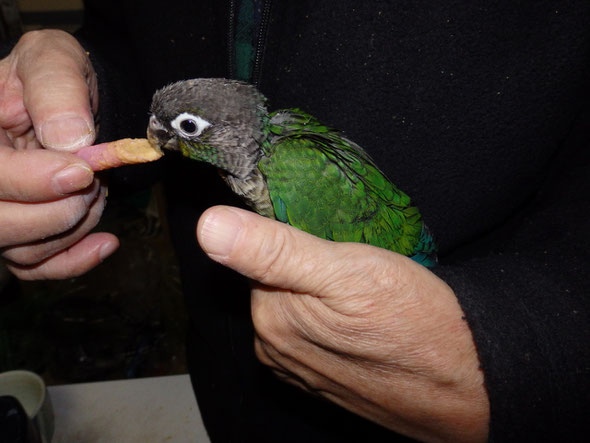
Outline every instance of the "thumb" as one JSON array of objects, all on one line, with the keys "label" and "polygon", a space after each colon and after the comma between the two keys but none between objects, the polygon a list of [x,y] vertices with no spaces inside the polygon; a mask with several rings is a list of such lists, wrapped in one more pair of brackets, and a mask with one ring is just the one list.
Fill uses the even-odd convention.
[{"label": "thumb", "polygon": [[341,248],[347,246],[343,243],[339,244],[318,238],[285,224],[263,217],[251,212],[232,207],[216,206],[204,212],[197,225],[197,237],[200,245],[210,258],[248,277],[266,285],[292,290],[296,292],[319,293],[327,283],[326,276],[337,277],[342,259]]},{"label": "thumb", "polygon": [[[46,30],[25,34],[15,49],[18,59],[17,74],[22,83],[24,104],[30,116],[40,143],[47,148],[66,151],[75,151],[82,147],[92,144],[95,137],[95,131],[92,110],[96,110],[96,80],[94,72],[85,52],[75,39],[67,33],[53,30]],[[95,103],[90,103],[93,97]]]}]

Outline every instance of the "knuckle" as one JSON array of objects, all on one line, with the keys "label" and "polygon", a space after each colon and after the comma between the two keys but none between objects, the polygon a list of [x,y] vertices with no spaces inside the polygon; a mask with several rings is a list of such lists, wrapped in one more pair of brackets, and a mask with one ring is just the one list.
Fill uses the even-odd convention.
[{"label": "knuckle", "polygon": [[34,30],[24,33],[20,38],[15,48],[15,52],[19,59],[26,54],[33,55],[35,58],[44,53],[46,47],[51,47],[51,43],[54,39],[56,34],[55,34],[54,30],[45,30]]},{"label": "knuckle", "polygon": [[[51,204],[47,209],[38,211],[22,220],[14,223],[14,229],[9,229],[10,235],[4,235],[0,237],[0,243],[5,247],[0,250],[2,256],[16,264],[28,266],[35,264],[70,246],[84,236],[98,224],[104,205],[99,201],[89,209],[83,196],[73,196]],[[40,216],[42,212],[45,212],[44,217]]]},{"label": "knuckle", "polygon": [[92,201],[90,199],[91,194],[85,195],[77,195],[64,199],[65,207],[62,212],[61,228],[61,232],[64,232],[74,227],[89,213]]},{"label": "knuckle", "polygon": [[27,281],[41,280],[54,279],[60,278],[61,276],[47,271],[43,265],[36,264],[32,265],[19,265],[7,263],[7,266],[10,272],[14,275],[20,280]]},{"label": "knuckle", "polygon": [[262,339],[256,335],[254,345],[254,350],[256,358],[264,365],[275,370],[279,370],[281,372],[285,372],[285,365],[288,361],[288,357],[278,348]]},{"label": "knuckle", "polygon": [[20,46],[28,47],[36,45],[39,42],[43,40],[46,35],[48,31],[44,30],[33,30],[25,33],[20,37],[18,44]]},{"label": "knuckle", "polygon": [[84,235],[97,226],[101,218],[102,212],[102,205],[99,204],[100,208],[92,207],[89,211],[83,222],[84,227],[83,228]]},{"label": "knuckle", "polygon": [[269,294],[264,294],[256,303],[252,303],[251,313],[255,332],[259,340],[263,343],[266,348],[271,348],[282,355],[288,355],[291,351],[290,344],[295,340],[299,340],[299,334],[297,328],[297,323],[292,312],[289,302],[278,292],[269,297]]},{"label": "knuckle", "polygon": [[47,209],[45,217],[30,217],[26,226],[22,225],[21,234],[29,238],[28,242],[40,242],[45,241],[49,242],[59,235],[63,235],[77,226],[86,216],[89,210],[88,205],[83,196],[71,196],[51,204]]},{"label": "knuckle", "polygon": [[[53,29],[44,29],[26,32],[20,39],[15,49],[19,59],[24,62],[25,66],[29,66],[32,63],[39,66],[46,66],[65,65],[70,67],[85,66],[87,62],[87,57],[85,52],[76,39],[68,33],[61,30]],[[61,69],[62,75],[67,75],[69,69]],[[75,65],[69,66],[72,61]]]},{"label": "knuckle", "polygon": [[26,246],[16,246],[18,247],[9,248],[2,254],[4,258],[17,265],[24,266],[31,266],[38,263],[47,257],[47,253],[44,248],[40,247]]},{"label": "knuckle", "polygon": [[274,367],[274,361],[270,358],[268,353],[267,346],[259,337],[255,337],[255,344],[254,348],[256,357],[260,362],[266,366]]},{"label": "knuckle", "polygon": [[26,281],[33,280],[31,273],[28,269],[23,269],[19,267],[13,265],[9,263],[6,263],[6,266],[11,273],[20,280]]},{"label": "knuckle", "polygon": [[70,266],[65,266],[52,258],[48,258],[40,262],[29,265],[23,265],[7,261],[6,265],[10,272],[16,276],[20,280],[35,280],[62,279],[76,277],[88,270],[88,267],[82,264],[78,264]]},{"label": "knuckle", "polygon": [[6,131],[3,135],[3,144],[12,145],[10,138],[10,131],[21,126],[26,126],[27,117],[22,98],[22,92],[20,83],[15,74],[15,57],[12,55],[0,61],[0,127]]},{"label": "knuckle", "polygon": [[48,41],[52,41],[56,39],[74,39],[68,33],[61,30],[55,29],[42,29],[38,30],[32,30],[25,33],[20,37],[18,44],[27,47],[35,47],[39,45],[45,45]]},{"label": "knuckle", "polygon": [[36,211],[19,220],[10,220],[9,234],[4,235],[0,238],[0,242],[7,248],[40,245],[46,242],[50,242],[58,236],[62,235],[77,225],[84,215],[80,209],[74,209],[68,204],[63,211],[64,206],[61,206],[61,210],[53,208],[47,208],[45,215]]},{"label": "knuckle", "polygon": [[262,242],[260,242],[254,254],[255,256],[254,261],[258,264],[253,273],[253,279],[263,282],[270,280],[274,276],[280,273],[281,271],[289,261],[289,257],[293,258],[291,253],[294,240],[290,231],[283,229],[275,229],[270,236],[265,236]]},{"label": "knuckle", "polygon": [[7,269],[16,277],[21,280],[32,280],[39,279],[37,269],[39,267],[39,263],[31,261],[30,264],[28,261],[22,262],[10,260],[12,259],[7,256],[11,254],[4,254],[3,252],[2,256]]},{"label": "knuckle", "polygon": [[263,342],[267,343],[272,340],[272,336],[277,336],[278,331],[276,331],[277,327],[273,324],[276,322],[276,317],[268,310],[268,303],[262,302],[252,304],[251,314],[254,327],[257,335]]}]

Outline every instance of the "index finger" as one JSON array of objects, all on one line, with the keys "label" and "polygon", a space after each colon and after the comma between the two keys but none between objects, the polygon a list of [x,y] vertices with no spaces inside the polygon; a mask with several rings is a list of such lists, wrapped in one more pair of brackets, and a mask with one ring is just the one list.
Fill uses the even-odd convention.
[{"label": "index finger", "polygon": [[96,97],[96,84],[93,71],[86,53],[76,40],[67,33],[59,31],[41,31],[24,34],[16,48],[18,56],[17,74],[23,85],[23,98],[25,106],[30,116],[38,139],[44,147],[58,150],[75,151],[82,147],[93,143],[95,136],[91,97]]}]

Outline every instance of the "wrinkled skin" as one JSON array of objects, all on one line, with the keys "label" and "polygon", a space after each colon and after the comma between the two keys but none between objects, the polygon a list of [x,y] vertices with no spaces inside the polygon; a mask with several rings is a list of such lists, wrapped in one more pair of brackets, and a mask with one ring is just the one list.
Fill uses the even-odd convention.
[{"label": "wrinkled skin", "polygon": [[98,222],[104,208],[106,189],[94,175],[87,164],[72,154],[82,147],[92,144],[95,138],[93,115],[98,109],[96,76],[85,52],[75,39],[64,32],[47,30],[28,33],[23,36],[10,54],[0,61],[0,252],[12,272],[21,279],[65,278],[82,274],[97,265],[117,248],[118,240],[113,235],[105,233],[88,234]]},{"label": "wrinkled skin", "polygon": [[210,257],[252,279],[252,312],[256,333],[256,352],[261,361],[274,369],[279,377],[391,429],[424,441],[485,441],[487,436],[489,405],[471,333],[463,318],[463,313],[451,288],[424,267],[401,255],[382,249],[358,243],[337,243],[323,240],[276,221],[234,208],[214,207],[203,214],[197,228],[198,241]]}]

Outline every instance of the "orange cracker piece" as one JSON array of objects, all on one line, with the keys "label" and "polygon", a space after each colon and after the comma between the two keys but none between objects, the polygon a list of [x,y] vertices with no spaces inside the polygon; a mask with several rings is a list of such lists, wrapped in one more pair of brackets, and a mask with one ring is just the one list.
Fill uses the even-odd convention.
[{"label": "orange cracker piece", "polygon": [[133,139],[128,138],[86,147],[79,150],[76,154],[87,162],[94,171],[98,171],[117,167],[125,165],[143,163],[154,161],[162,157],[164,153],[157,147],[151,145],[147,139]]}]

